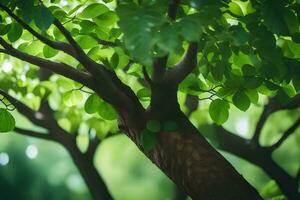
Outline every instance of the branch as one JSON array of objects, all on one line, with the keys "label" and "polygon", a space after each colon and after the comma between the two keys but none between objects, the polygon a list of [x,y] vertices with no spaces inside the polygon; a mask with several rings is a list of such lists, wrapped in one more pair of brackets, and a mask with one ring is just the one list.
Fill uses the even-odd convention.
[{"label": "branch", "polygon": [[72,47],[68,44],[63,42],[59,42],[53,41],[42,35],[36,31],[32,28],[20,18],[12,12],[9,8],[5,6],[0,3],[0,8],[2,9],[11,17],[16,21],[25,29],[42,42],[55,49],[60,50],[74,57],[75,57],[75,53]]},{"label": "branch", "polygon": [[75,40],[72,36],[71,34],[63,25],[59,20],[55,18],[53,24],[57,27],[67,40],[74,49],[76,53],[76,57],[77,59],[90,73],[95,74],[99,74],[99,66],[101,67],[105,67],[101,65],[96,63],[91,59],[88,57],[84,51],[80,46]]},{"label": "branch", "polygon": [[32,120],[36,120],[36,118],[35,111],[33,110],[29,107],[12,96],[8,94],[8,93],[3,90],[0,89],[0,94],[10,102],[17,110],[19,112],[23,115],[25,116],[32,121]]},{"label": "branch", "polygon": [[[96,63],[92,59],[87,56],[83,50],[79,45],[74,39],[71,34],[61,23],[58,19],[54,19],[54,24],[61,32],[74,49],[75,50],[77,55],[76,57],[77,59],[85,68],[92,76],[97,83],[97,85],[102,88],[99,89],[102,91],[97,91],[98,94],[103,98],[109,102],[113,104],[112,101],[116,102],[116,96],[120,96],[120,92],[123,88],[120,87],[119,84],[121,82],[116,75],[112,72],[106,69],[104,65]],[[106,96],[111,96],[107,98],[106,97]]]},{"label": "branch", "polygon": [[62,63],[59,63],[44,59],[24,53],[16,49],[5,41],[4,39],[0,37],[0,44],[6,49],[0,49],[0,52],[10,55],[19,59],[37,66],[43,68],[45,68],[53,72],[61,75],[86,85],[90,87],[93,85],[92,81],[91,76],[85,73],[79,71],[66,64]]},{"label": "branch", "polygon": [[119,46],[114,42],[112,42],[104,40],[98,38],[94,38],[97,40],[98,44],[105,46],[114,47]]},{"label": "branch", "polygon": [[300,183],[299,184],[300,180],[300,163],[299,166],[295,179],[296,177],[296,181],[298,182],[298,186]]},{"label": "branch", "polygon": [[165,74],[167,61],[168,59],[168,55],[165,56],[160,58],[158,58],[156,59],[153,65],[153,76],[152,78],[154,83],[159,83],[163,78]]},{"label": "branch", "polygon": [[268,103],[265,105],[262,113],[256,126],[256,128],[252,139],[252,143],[256,145],[259,145],[259,138],[263,127],[268,118],[271,114],[280,110],[286,110],[295,109],[299,107],[300,107],[300,94],[297,94],[296,96],[292,98],[288,104],[284,105],[282,105],[275,100],[274,98],[270,98]]},{"label": "branch", "polygon": [[185,56],[181,62],[176,65],[166,72],[166,75],[165,79],[166,81],[174,84],[178,84],[188,76],[194,69],[197,65],[197,53],[198,47],[197,43],[191,43],[189,46]]},{"label": "branch", "polygon": [[93,157],[96,151],[98,146],[99,146],[100,142],[101,142],[99,138],[96,136],[96,137],[91,140],[90,140],[88,148],[86,152],[84,153],[90,157]]},{"label": "branch", "polygon": [[170,19],[174,21],[176,18],[177,11],[180,3],[182,1],[180,0],[170,0],[168,11],[168,16]]},{"label": "branch", "polygon": [[285,131],[280,139],[274,144],[270,147],[272,151],[280,147],[283,142],[293,133],[295,132],[300,125],[300,118],[298,118],[296,122],[289,128]]},{"label": "branch", "polygon": [[[100,145],[103,140],[100,140],[96,135],[92,140],[91,138],[87,151],[84,153],[87,155],[93,157],[96,151],[98,146]],[[105,139],[116,136],[121,134],[121,132],[116,133],[108,132],[108,133],[105,137]]]},{"label": "branch", "polygon": [[[59,20],[55,19],[54,22],[55,26],[60,30],[67,40],[74,48],[77,54],[77,58],[81,63],[92,75],[93,79],[96,83],[97,87],[92,88],[106,101],[110,103],[114,106],[122,107],[126,107],[132,110],[132,103],[128,101],[133,101],[135,104],[140,106],[136,96],[132,90],[120,80],[114,72],[108,70],[101,64],[95,62],[87,56],[83,50],[79,45],[74,39],[69,31],[63,26]],[[85,85],[87,84],[82,83]]]},{"label": "branch", "polygon": [[300,107],[300,93],[296,95],[287,103],[288,104],[282,106],[279,108],[277,109],[280,110],[285,110],[283,109],[288,110],[295,109]]},{"label": "branch", "polygon": [[199,100],[197,96],[195,96],[188,94],[186,97],[185,103],[184,105],[188,108],[187,115],[189,118],[193,112],[196,111],[199,105]]},{"label": "branch", "polygon": [[54,124],[57,128],[58,127],[57,122],[52,112],[48,110],[45,110],[48,108],[45,106],[48,106],[50,110],[50,108],[47,103],[46,105],[45,102],[46,101],[42,101],[39,111],[35,111],[14,97],[10,95],[6,92],[0,89],[0,95],[1,95],[9,101],[17,110],[17,111],[28,119],[33,123],[37,125],[38,126],[48,129],[49,130]]},{"label": "branch", "polygon": [[144,78],[149,85],[151,86],[153,84],[151,79],[147,71],[145,66],[143,66],[142,69],[144,77]]},{"label": "branch", "polygon": [[264,106],[263,110],[262,114],[261,114],[256,126],[253,137],[252,138],[252,143],[256,145],[259,145],[259,141],[260,135],[264,126],[265,123],[272,112],[270,109],[270,105],[272,104],[269,103],[265,105]]},{"label": "branch", "polygon": [[[156,59],[153,66],[153,82],[156,83],[160,82],[164,77],[166,71],[166,67],[169,55],[166,55],[162,57]],[[170,0],[168,10],[168,17],[173,21],[175,21],[177,13],[178,8],[181,1],[182,0]]]},{"label": "branch", "polygon": [[55,137],[54,139],[50,134],[46,134],[38,132],[33,131],[20,128],[16,127],[14,130],[16,133],[27,136],[37,138],[53,141],[55,141]]},{"label": "branch", "polygon": [[114,47],[118,46],[119,42],[120,41],[113,42],[105,40],[98,38],[96,35],[92,34],[88,34],[95,39],[98,43],[99,44],[105,46]]}]

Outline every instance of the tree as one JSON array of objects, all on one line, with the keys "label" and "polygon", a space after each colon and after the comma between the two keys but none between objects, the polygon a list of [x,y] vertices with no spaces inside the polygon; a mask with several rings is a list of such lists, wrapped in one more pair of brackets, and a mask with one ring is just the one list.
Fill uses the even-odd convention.
[{"label": "tree", "polygon": [[[35,110],[44,109],[44,102],[49,100],[50,108],[56,111],[54,115],[46,113],[47,120],[42,126],[62,132],[66,131],[75,134],[79,127],[85,125],[101,134],[104,128],[100,124],[105,120],[112,132],[116,131],[115,123],[108,121],[118,118],[118,126],[145,154],[152,161],[181,188],[194,199],[262,199],[255,189],[241,176],[225,158],[214,149],[204,136],[219,142],[219,148],[242,157],[264,169],[278,184],[285,195],[290,199],[299,199],[299,175],[293,177],[272,160],[272,152],[282,144],[299,126],[299,112],[295,122],[273,146],[265,147],[260,145],[259,140],[262,129],[269,116],[277,111],[287,109],[298,109],[300,105],[299,92],[300,85],[299,54],[299,17],[300,5],[298,1],[288,0],[274,2],[270,0],[227,1],[209,0],[200,1],[192,0],[133,1],[127,0],[114,1],[106,0],[102,3],[74,1],[68,5],[56,0],[44,2],[40,1],[2,0],[0,4],[1,12],[0,42],[3,59],[13,60],[15,72],[1,78],[2,102],[6,105],[6,109],[1,109],[0,122],[2,132],[13,130],[15,122],[9,111],[10,103],[14,105],[13,95],[20,100],[29,96],[36,98],[28,106]],[[266,103],[252,139],[248,140],[231,133],[220,126],[228,120],[230,106],[246,112],[251,104],[260,104],[259,97],[264,98]],[[199,100],[210,99],[209,113],[214,123],[203,129],[203,134],[191,122],[178,102],[178,93],[186,94],[186,104],[191,113],[197,109]],[[37,80],[38,69],[33,66],[53,72],[50,81]],[[31,65],[18,67],[19,63],[12,58],[24,61]],[[16,70],[25,69],[25,81]],[[209,129],[215,129],[208,134]],[[98,115],[104,120],[99,120]]]}]

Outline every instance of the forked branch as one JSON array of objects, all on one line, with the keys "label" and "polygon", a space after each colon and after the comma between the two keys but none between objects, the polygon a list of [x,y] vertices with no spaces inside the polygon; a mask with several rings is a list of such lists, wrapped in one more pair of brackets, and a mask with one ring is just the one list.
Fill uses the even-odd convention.
[{"label": "forked branch", "polygon": [[168,83],[178,84],[182,81],[194,70],[197,65],[197,60],[198,44],[196,43],[191,43],[189,46],[187,51],[182,61],[176,65],[166,72],[166,76],[165,78]]},{"label": "forked branch", "polygon": [[64,36],[66,39],[74,49],[76,53],[76,59],[92,74],[96,74],[94,75],[101,73],[100,69],[105,67],[101,65],[96,63],[90,58],[88,57],[84,51],[80,46],[75,40],[71,34],[63,25],[59,20],[55,18],[53,23],[60,31]]},{"label": "forked branch", "polygon": [[256,145],[259,145],[259,139],[263,128],[270,114],[272,113],[271,108],[271,104],[269,103],[265,105],[264,105],[262,113],[259,118],[258,122],[257,122],[253,137],[252,138],[252,143]]},{"label": "forked branch", "polygon": [[[154,83],[158,83],[163,80],[166,70],[168,58],[169,58],[169,56],[168,54],[164,56],[156,59],[155,60],[153,66],[153,78],[152,78]],[[179,5],[180,5],[181,0],[170,0],[169,3],[167,16],[172,20],[170,21],[175,21]]]},{"label": "forked branch", "polygon": [[264,106],[262,114],[261,114],[257,124],[256,127],[254,134],[252,138],[252,143],[256,145],[259,145],[259,138],[262,130],[267,120],[272,113],[282,110],[288,110],[295,109],[300,107],[300,94],[298,94],[292,98],[288,104],[282,105],[275,100],[274,98],[270,98],[267,104]]},{"label": "forked branch", "polygon": [[293,133],[297,130],[300,125],[300,118],[298,118],[294,124],[284,132],[282,136],[276,143],[271,146],[271,149],[274,150],[280,147],[283,142]]}]

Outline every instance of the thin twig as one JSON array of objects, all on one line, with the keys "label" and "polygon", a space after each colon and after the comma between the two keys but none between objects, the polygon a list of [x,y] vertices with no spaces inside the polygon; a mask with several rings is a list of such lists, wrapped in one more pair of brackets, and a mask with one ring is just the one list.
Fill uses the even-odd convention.
[{"label": "thin twig", "polygon": [[20,134],[23,135],[32,137],[37,138],[48,140],[55,141],[55,139],[49,134],[47,134],[39,132],[28,130],[16,127],[14,130],[15,132]]},{"label": "thin twig", "polygon": [[294,124],[285,131],[280,139],[274,144],[270,147],[273,151],[274,150],[280,147],[283,142],[293,133],[295,132],[300,125],[300,118],[298,118]]}]

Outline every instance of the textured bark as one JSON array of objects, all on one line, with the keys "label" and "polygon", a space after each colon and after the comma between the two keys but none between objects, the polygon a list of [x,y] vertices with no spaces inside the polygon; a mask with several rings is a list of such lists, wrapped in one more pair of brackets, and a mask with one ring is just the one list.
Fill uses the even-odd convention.
[{"label": "textured bark", "polygon": [[201,199],[213,200],[236,199],[250,200],[261,199],[257,192],[235,170],[220,154],[211,147],[203,137],[202,138],[196,130],[194,130],[187,127],[179,132],[174,132],[168,133],[164,132],[160,133],[159,144],[151,156],[152,160],[170,177],[191,196],[194,200]]},{"label": "textured bark", "polygon": [[89,157],[89,156],[82,153],[80,151],[76,145],[75,141],[71,139],[68,139],[64,138],[62,142],[67,150],[70,154],[74,163],[78,169],[83,178],[85,182],[86,183],[91,195],[94,200],[113,200],[113,199],[108,190],[106,185],[103,180],[100,176],[97,170],[94,165],[93,161],[93,157]]}]

